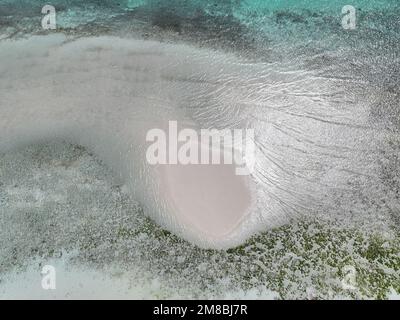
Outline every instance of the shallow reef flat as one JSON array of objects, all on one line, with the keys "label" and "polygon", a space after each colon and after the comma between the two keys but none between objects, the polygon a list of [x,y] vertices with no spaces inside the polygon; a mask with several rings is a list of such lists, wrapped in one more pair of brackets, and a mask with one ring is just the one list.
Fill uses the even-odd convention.
[{"label": "shallow reef flat", "polygon": [[[128,196],[114,180],[111,172],[98,159],[81,147],[61,142],[35,146],[0,156],[0,225],[0,241],[4,244],[0,250],[0,297],[82,298],[86,297],[113,298],[255,298],[282,299],[286,298],[307,299],[350,298],[395,298],[400,289],[399,224],[392,223],[384,232],[362,229],[351,223],[351,216],[346,224],[335,221],[308,218],[255,236],[240,247],[226,251],[202,250],[164,230],[144,216],[140,206]],[[59,287],[56,293],[42,290],[37,286],[37,278],[42,266],[48,263],[58,267]],[[346,278],[353,269],[356,278]]]}]

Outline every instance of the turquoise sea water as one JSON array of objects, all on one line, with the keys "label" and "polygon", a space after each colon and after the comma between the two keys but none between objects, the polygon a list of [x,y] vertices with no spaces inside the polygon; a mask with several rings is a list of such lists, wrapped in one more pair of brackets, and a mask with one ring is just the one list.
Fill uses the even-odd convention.
[{"label": "turquoise sea water", "polygon": [[[355,0],[350,3],[344,0],[338,1],[319,0],[313,1],[288,1],[223,0],[215,1],[162,0],[85,1],[71,1],[55,0],[48,3],[56,7],[57,11],[61,15],[62,24],[66,28],[108,19],[107,25],[112,28],[117,16],[123,16],[145,20],[150,17],[161,15],[165,26],[184,23],[185,19],[194,23],[212,17],[230,17],[239,23],[252,28],[254,32],[264,31],[268,36],[272,34],[267,30],[274,24],[285,25],[286,32],[291,32],[292,28],[308,25],[308,31],[309,35],[331,28],[332,32],[337,31],[340,26],[340,19],[343,6],[350,4],[356,8],[358,21],[361,28],[368,28],[381,30],[387,32],[398,32],[398,12],[400,5],[397,0],[381,0],[377,1]],[[1,27],[17,25],[23,26],[23,21],[28,22],[29,19],[38,15],[43,5],[43,1],[29,0],[1,0],[0,5]],[[29,25],[24,26],[29,30]]]}]

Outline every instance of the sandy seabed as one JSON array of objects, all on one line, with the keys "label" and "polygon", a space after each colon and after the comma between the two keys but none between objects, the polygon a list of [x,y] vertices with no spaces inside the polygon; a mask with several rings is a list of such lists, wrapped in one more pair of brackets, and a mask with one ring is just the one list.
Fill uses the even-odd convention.
[{"label": "sandy seabed", "polygon": [[[377,146],[393,146],[387,157],[386,170],[393,166],[397,138],[370,126],[370,111],[362,99],[352,99],[360,92],[352,91],[344,101],[338,98],[346,87],[341,80],[321,77],[316,73],[273,64],[251,63],[228,54],[185,46],[178,47],[147,42],[138,49],[137,41],[105,37],[74,40],[61,35],[0,42],[1,74],[1,164],[0,168],[1,242],[6,244],[1,249],[0,294],[2,298],[22,297],[43,298],[192,298],[377,298],[396,297],[399,290],[399,239],[395,190],[380,179],[382,164],[377,164]],[[233,232],[220,238],[206,234],[207,224],[191,228],[191,221],[171,210],[165,198],[165,188],[156,189],[157,177],[140,158],[145,148],[139,137],[154,125],[162,125],[167,115],[203,127],[251,126],[256,128],[259,151],[256,172],[251,178],[252,211]],[[45,263],[56,266],[58,286],[55,291],[43,291],[40,286],[40,270]],[[356,282],[351,291],[342,285],[348,265],[356,270]],[[229,218],[215,219],[223,231]],[[216,249],[233,248],[227,251],[201,249],[191,243]]]}]

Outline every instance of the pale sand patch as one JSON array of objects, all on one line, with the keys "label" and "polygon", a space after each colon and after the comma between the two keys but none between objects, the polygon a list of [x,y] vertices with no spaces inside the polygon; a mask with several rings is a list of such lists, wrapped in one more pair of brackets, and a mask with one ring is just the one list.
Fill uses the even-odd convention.
[{"label": "pale sand patch", "polygon": [[[236,170],[238,166],[234,164],[224,164],[223,156],[219,164],[195,164],[181,165],[183,164],[161,166],[160,183],[164,189],[166,196],[170,199],[173,210],[178,217],[188,225],[202,233],[217,242],[228,236],[237,228],[240,223],[249,213],[253,201],[250,186],[252,179],[248,176],[237,175]],[[207,154],[211,154],[211,148],[205,145],[194,142],[195,148],[200,149]]]}]

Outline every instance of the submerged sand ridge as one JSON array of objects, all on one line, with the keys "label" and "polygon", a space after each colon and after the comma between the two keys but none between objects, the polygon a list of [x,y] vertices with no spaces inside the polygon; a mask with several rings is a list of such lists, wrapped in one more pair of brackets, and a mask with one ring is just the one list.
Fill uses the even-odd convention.
[{"label": "submerged sand ridge", "polygon": [[[149,41],[127,40],[111,37],[68,39],[63,34],[15,41],[2,41],[0,53],[1,65],[0,94],[0,150],[5,151],[24,145],[55,139],[61,139],[87,147],[106,163],[127,187],[131,195],[141,203],[148,214],[164,227],[202,247],[227,248],[240,244],[255,232],[276,226],[296,216],[300,210],[312,212],[321,198],[325,199],[323,205],[330,206],[329,187],[340,189],[354,173],[351,169],[357,167],[357,172],[373,171],[373,153],[369,152],[384,133],[376,133],[367,126],[368,114],[366,108],[347,97],[340,99],[341,82],[318,77],[310,71],[286,69],[275,64],[251,63],[229,54],[183,45],[175,45]],[[169,119],[198,128],[254,128],[256,133],[257,156],[255,173],[248,176],[236,176],[234,166],[224,164],[209,166],[185,165],[150,166],[146,159],[146,133],[153,128],[166,129]]]},{"label": "submerged sand ridge", "polygon": [[[2,83],[3,91],[1,105],[3,139],[0,147],[4,149],[51,139],[65,139],[89,148],[111,167],[143,205],[148,213],[164,226],[201,245],[212,246],[222,246],[249,213],[253,200],[250,188],[251,178],[237,176],[233,164],[191,165],[163,165],[151,166],[145,157],[147,144],[145,135],[153,128],[165,129],[168,120],[188,121],[188,115],[181,110],[195,92],[190,81],[193,74],[198,77],[199,67],[204,58],[190,48],[164,45],[155,42],[131,41],[110,38],[88,39],[67,43],[63,36],[54,36],[45,38],[35,37],[25,41],[3,43],[2,56],[10,62],[1,69],[9,78],[8,84]],[[181,60],[194,57],[199,60],[190,63]]]}]

